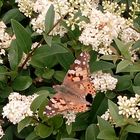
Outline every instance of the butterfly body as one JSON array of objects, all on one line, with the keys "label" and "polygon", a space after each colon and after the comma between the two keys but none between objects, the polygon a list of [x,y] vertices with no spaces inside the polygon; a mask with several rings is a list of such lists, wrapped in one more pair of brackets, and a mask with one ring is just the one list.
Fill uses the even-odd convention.
[{"label": "butterfly body", "polygon": [[95,90],[92,83],[90,82],[89,77],[89,68],[88,64],[89,60],[89,54],[85,52],[84,52],[79,55],[79,56],[74,62],[73,66],[72,64],[66,75],[62,84],[53,86],[54,89],[56,93],[50,100],[50,101],[46,107],[46,111],[44,112],[48,115],[46,116],[53,116],[57,114],[63,114],[63,113],[68,111],[72,111],[76,113],[81,112],[88,110],[90,103],[86,101],[85,96],[88,94],[95,94]]}]

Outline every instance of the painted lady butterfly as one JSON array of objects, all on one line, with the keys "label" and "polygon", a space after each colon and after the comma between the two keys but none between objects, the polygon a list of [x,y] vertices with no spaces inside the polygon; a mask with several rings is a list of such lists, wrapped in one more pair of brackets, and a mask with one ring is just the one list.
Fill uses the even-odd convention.
[{"label": "painted lady butterfly", "polygon": [[89,58],[90,58],[88,53],[86,52],[82,52],[76,60],[75,59],[73,66],[72,64],[66,75],[62,84],[63,85],[56,85],[52,87],[55,89],[56,93],[50,100],[47,106],[46,107],[45,114],[46,112],[47,116],[53,116],[57,114],[62,114],[65,112],[69,111],[73,111],[74,113],[83,112],[87,110],[90,105],[90,103],[86,101],[85,97],[86,97],[87,94],[91,94],[94,95],[95,93],[95,89],[90,81],[89,76],[89,64],[88,66]]}]

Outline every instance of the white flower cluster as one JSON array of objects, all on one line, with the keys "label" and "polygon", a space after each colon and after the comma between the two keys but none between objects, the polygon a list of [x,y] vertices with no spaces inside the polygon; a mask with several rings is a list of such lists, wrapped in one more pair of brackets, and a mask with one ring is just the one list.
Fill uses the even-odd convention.
[{"label": "white flower cluster", "polygon": [[36,95],[28,96],[18,94],[20,93],[15,92],[14,92],[10,94],[8,98],[9,99],[9,103],[6,104],[3,108],[3,114],[2,112],[3,118],[6,117],[7,117],[7,119],[14,124],[17,124],[18,123],[27,116],[32,116],[33,114],[34,113],[30,110],[30,106],[32,102],[38,95],[34,94]]},{"label": "white flower cluster", "polygon": [[137,119],[139,122],[140,120],[140,108],[139,110],[140,106],[140,95],[136,94],[135,97],[130,97],[132,98],[128,99],[127,96],[125,96],[121,97],[123,96],[118,96],[118,102],[117,102],[119,110],[119,114],[122,115],[123,115],[128,118],[131,117]]},{"label": "white flower cluster", "polygon": [[92,8],[92,11],[90,16],[89,17],[90,23],[85,24],[84,29],[80,37],[79,36],[79,41],[85,45],[91,45],[93,50],[97,51],[100,54],[106,55],[111,54],[113,54],[113,51],[112,51],[110,46],[114,38],[120,37],[121,39],[121,40],[125,41],[125,43],[133,41],[138,41],[136,40],[140,39],[140,34],[135,31],[134,29],[130,28],[130,25],[129,25],[127,20],[120,16],[118,16],[113,13],[107,11],[104,13],[99,10]]},{"label": "white flower cluster", "polygon": [[4,136],[4,132],[2,128],[2,126],[0,126],[0,139]]},{"label": "white flower cluster", "polygon": [[10,35],[6,32],[6,26],[3,21],[0,21],[0,64],[3,64],[3,59],[2,61],[1,55],[5,55],[5,50],[4,49],[8,48],[10,45],[12,39]]},{"label": "white flower cluster", "polygon": [[101,71],[99,71],[96,73],[91,74],[91,83],[92,81],[95,87],[96,91],[106,92],[107,90],[111,90],[115,89],[116,85],[118,81],[116,78],[112,77],[110,73],[104,73]]},{"label": "white flower cluster", "polygon": [[63,118],[66,118],[67,119],[66,124],[69,125],[74,122],[75,122],[76,114],[72,111],[68,111],[70,112],[64,112],[63,114]]},{"label": "white flower cluster", "polygon": [[[75,14],[79,12],[80,9],[80,11],[82,16],[88,17],[91,11],[92,7],[93,6],[97,6],[97,4],[98,0],[97,0],[94,2],[91,0],[34,0],[36,1],[28,0],[16,0],[17,4],[18,2],[19,10],[22,12],[28,17],[31,17],[32,12],[34,12],[38,14],[39,15],[35,18],[31,19],[31,23],[33,27],[33,30],[40,34],[45,30],[45,16],[50,6],[53,5],[54,7],[55,12],[55,16],[54,23],[57,23],[59,19],[66,15],[68,16],[65,18],[65,20],[68,26],[71,26],[71,29],[75,29],[75,25],[83,26],[81,25],[86,23],[82,21],[77,17],[75,17]],[[53,35],[58,35],[63,36],[67,31],[64,27],[59,24],[57,24],[57,25],[52,31],[50,34]]]},{"label": "white flower cluster", "polygon": [[10,35],[6,32],[6,28],[7,28],[3,21],[0,21],[0,49],[8,48],[10,45],[12,39]]},{"label": "white flower cluster", "polygon": [[122,41],[125,41],[123,42],[127,43],[135,41],[138,41],[140,38],[140,33],[137,32],[133,29],[129,27],[125,29],[122,31],[122,32],[120,37]]},{"label": "white flower cluster", "polygon": [[30,18],[32,14],[33,10],[33,5],[34,7],[33,2],[32,0],[16,0],[14,1],[18,3],[19,10],[23,13],[24,13],[24,15]]}]

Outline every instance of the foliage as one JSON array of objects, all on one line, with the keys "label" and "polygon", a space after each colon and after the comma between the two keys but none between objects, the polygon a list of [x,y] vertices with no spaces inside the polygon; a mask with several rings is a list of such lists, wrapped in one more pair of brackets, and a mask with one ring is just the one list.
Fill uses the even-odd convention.
[{"label": "foliage", "polygon": [[[133,138],[133,140],[138,140],[140,132],[140,121],[131,116],[127,118],[125,115],[119,113],[119,106],[117,103],[117,96],[121,95],[129,97],[133,97],[136,94],[140,95],[140,65],[139,52],[140,44],[139,39],[131,42],[125,42],[118,36],[112,40],[110,47],[113,53],[111,54],[101,54],[97,51],[93,49],[91,44],[85,45],[80,42],[79,38],[84,29],[80,30],[78,24],[73,26],[73,25],[68,26],[65,21],[69,15],[63,15],[56,23],[55,18],[56,15],[52,4],[45,15],[45,30],[40,34],[33,30],[30,21],[30,17],[25,16],[19,9],[17,3],[13,0],[0,0],[0,17],[7,27],[6,28],[6,32],[12,36],[12,40],[9,47],[3,48],[0,42],[0,52],[4,48],[5,54],[0,54],[0,59],[2,62],[0,65],[0,106],[1,120],[5,122],[1,124],[5,134],[2,138],[2,140],[14,140],[18,139],[33,140],[38,140],[42,139],[49,140],[96,140],[100,139],[109,140],[129,140]],[[66,73],[75,59],[81,51],[88,51],[91,57],[89,62],[91,73],[101,71],[110,74],[117,79],[118,82],[115,89],[103,92],[98,90],[89,111],[77,114],[75,122],[69,125],[65,124],[66,120],[61,115],[57,115],[51,118],[47,117],[44,113],[45,107],[54,93],[52,86],[56,84],[61,84]],[[15,125],[6,118],[2,118],[3,107],[8,103],[8,97],[12,92],[17,92],[24,96],[36,94],[38,95],[31,104],[30,108],[33,112],[33,115],[27,116]],[[131,12],[126,8],[121,15],[133,22],[133,28],[140,34],[140,20],[138,7],[135,7],[136,12],[131,9]],[[52,30],[60,23],[67,29],[67,33],[62,36],[58,34],[53,35]],[[119,5],[124,4],[128,7],[133,7],[133,0],[114,0],[113,3],[117,2]],[[111,118],[113,119],[113,123],[100,117],[109,109]],[[74,15],[87,22],[89,19],[78,12]],[[137,59],[133,60],[133,56],[132,51],[136,51]],[[100,10],[103,10],[102,5],[100,1],[99,6]],[[32,45],[36,42],[35,47]],[[100,44],[101,47],[104,44]]]}]

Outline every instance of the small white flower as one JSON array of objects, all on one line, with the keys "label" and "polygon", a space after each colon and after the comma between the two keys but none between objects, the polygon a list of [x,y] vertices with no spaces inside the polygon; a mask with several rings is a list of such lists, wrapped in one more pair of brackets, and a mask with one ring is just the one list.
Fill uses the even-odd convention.
[{"label": "small white flower", "polygon": [[68,111],[70,112],[64,112],[63,114],[63,118],[66,118],[67,119],[66,124],[69,125],[74,122],[75,122],[76,114],[72,111]]}]

